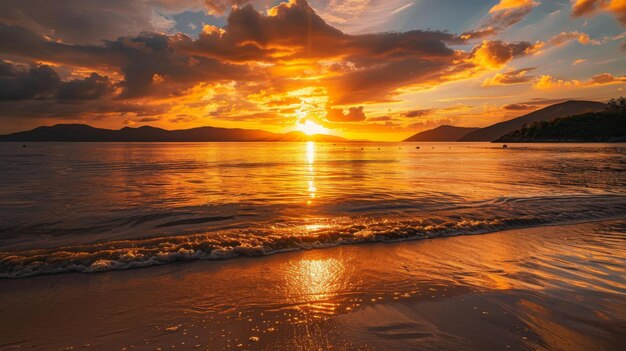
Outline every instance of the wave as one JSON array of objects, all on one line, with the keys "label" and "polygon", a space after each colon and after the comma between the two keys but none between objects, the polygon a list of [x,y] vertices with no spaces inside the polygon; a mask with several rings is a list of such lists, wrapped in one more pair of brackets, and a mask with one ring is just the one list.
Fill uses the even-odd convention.
[{"label": "wave", "polygon": [[411,217],[389,218],[385,216],[373,217],[343,217],[274,223],[257,229],[237,229],[198,234],[131,240],[123,240],[100,243],[44,249],[0,252],[0,278],[19,278],[45,274],[54,274],[72,272],[92,273],[160,265],[179,261],[228,259],[240,256],[263,256],[281,252],[369,242],[390,242],[486,233],[527,227],[619,218],[626,214],[626,201],[624,196],[597,196],[551,197],[547,196],[535,198],[499,198],[485,204],[465,207],[462,211],[431,212],[428,218],[420,218],[418,213]]}]

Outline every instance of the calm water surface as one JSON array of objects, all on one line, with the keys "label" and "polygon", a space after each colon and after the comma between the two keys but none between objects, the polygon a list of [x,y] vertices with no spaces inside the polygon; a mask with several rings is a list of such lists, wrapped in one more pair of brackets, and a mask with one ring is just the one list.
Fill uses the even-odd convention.
[{"label": "calm water surface", "polygon": [[0,143],[0,277],[20,277],[49,273],[99,271],[147,266],[183,260],[228,258],[242,255],[255,256],[290,250],[372,241],[392,241],[489,232],[507,229],[619,218],[626,214],[626,144],[543,144],[515,145],[507,149],[488,143],[139,143],[31,143],[25,148],[15,143]]}]

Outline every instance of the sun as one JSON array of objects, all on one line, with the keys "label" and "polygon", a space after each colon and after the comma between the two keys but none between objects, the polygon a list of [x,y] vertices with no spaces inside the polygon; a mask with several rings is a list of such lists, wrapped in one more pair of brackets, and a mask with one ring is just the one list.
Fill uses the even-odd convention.
[{"label": "sun", "polygon": [[308,135],[321,134],[328,133],[327,129],[311,121],[307,120],[303,123],[299,123],[298,125],[298,129],[302,132]]}]

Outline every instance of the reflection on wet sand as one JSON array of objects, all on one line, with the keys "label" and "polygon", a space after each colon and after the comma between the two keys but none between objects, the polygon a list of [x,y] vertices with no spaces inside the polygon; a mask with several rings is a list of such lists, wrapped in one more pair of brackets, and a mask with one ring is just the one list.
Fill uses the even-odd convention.
[{"label": "reflection on wet sand", "polygon": [[318,259],[304,259],[296,262],[292,262],[291,267],[285,273],[285,277],[287,281],[288,295],[304,312],[312,317],[319,317],[324,314],[333,315],[339,304],[333,300],[337,292],[341,291],[344,271],[344,267],[342,262],[333,258],[322,258]]},{"label": "reflection on wet sand", "polygon": [[[11,318],[0,319],[0,350],[15,348],[43,350],[90,345],[87,349],[103,350],[122,349],[279,350],[408,350],[620,350],[626,335],[626,256],[626,224],[623,220],[556,227],[541,227],[483,235],[387,244],[341,246],[322,250],[310,250],[265,257],[216,262],[201,262],[91,275],[43,276],[20,280],[0,281],[0,311]],[[80,331],[70,336],[66,330]],[[34,324],[43,326],[33,331]]]}]

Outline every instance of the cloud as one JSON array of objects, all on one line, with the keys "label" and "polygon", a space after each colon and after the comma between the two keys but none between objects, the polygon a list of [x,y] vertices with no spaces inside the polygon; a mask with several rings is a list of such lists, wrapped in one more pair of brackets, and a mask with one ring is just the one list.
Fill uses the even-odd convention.
[{"label": "cloud", "polygon": [[421,117],[426,116],[431,114],[436,110],[432,109],[424,109],[420,110],[415,110],[409,111],[404,114],[405,117],[413,118],[417,117]]},{"label": "cloud", "polygon": [[550,38],[547,42],[539,41],[535,42],[532,46],[526,49],[526,54],[537,54],[547,49],[561,46],[575,40],[582,45],[601,45],[603,41],[591,39],[587,33],[576,31],[572,31],[570,32],[562,32]]},{"label": "cloud", "polygon": [[528,75],[528,73],[536,69],[536,67],[529,67],[516,70],[512,70],[502,73],[498,73],[492,77],[485,79],[480,86],[487,87],[507,85],[527,83],[533,80],[534,76]]},{"label": "cloud", "polygon": [[29,68],[21,67],[2,60],[0,60],[0,101],[12,101],[34,99],[49,99],[74,100],[97,99],[111,92],[112,88],[107,77],[103,77],[95,73],[84,79],[80,79],[68,81],[62,81],[58,74],[49,65],[36,65]]},{"label": "cloud", "polygon": [[302,102],[299,98],[287,96],[287,97],[282,98],[275,100],[273,100],[267,103],[268,106],[289,106],[299,104]]},{"label": "cloud", "polygon": [[535,108],[535,106],[534,105],[522,104],[509,104],[502,107],[504,108],[502,109],[515,111],[522,110],[527,110]]},{"label": "cloud", "polygon": [[497,13],[504,11],[517,10],[526,8],[530,7],[534,7],[538,5],[538,3],[534,1],[530,0],[501,0],[498,4],[494,5],[489,11],[490,14]]},{"label": "cloud", "polygon": [[566,80],[556,79],[549,75],[543,75],[536,80],[533,85],[533,88],[538,90],[561,89],[566,88],[589,87],[613,84],[621,84],[626,83],[626,76],[615,76],[609,73],[602,73],[596,75],[585,81],[573,80]]},{"label": "cloud", "polygon": [[574,0],[572,3],[572,17],[590,16],[600,11],[606,11],[612,13],[623,26],[626,26],[626,2],[622,0]]},{"label": "cloud", "polygon": [[204,2],[206,6],[207,12],[210,14],[218,15],[222,15],[233,6],[240,6],[247,3],[251,2],[251,0],[205,0]]},{"label": "cloud", "polygon": [[507,43],[500,41],[489,41],[485,40],[479,46],[474,49],[471,60],[475,65],[489,69],[499,69],[514,58],[525,56],[530,52],[534,51],[534,45],[527,42]]},{"label": "cloud", "polygon": [[502,32],[521,21],[531,12],[533,8],[539,5],[539,3],[531,0],[502,0],[497,4],[495,5],[489,10],[490,18],[485,21],[479,28],[464,33],[460,36],[465,40],[479,39],[494,35]]},{"label": "cloud", "polygon": [[329,23],[347,33],[356,34],[383,30],[397,15],[405,11],[415,3],[410,0],[311,0],[311,6]]},{"label": "cloud", "polygon": [[559,46],[571,40],[577,40],[580,44],[585,45],[591,44],[594,45],[599,45],[602,43],[599,41],[590,39],[589,34],[577,31],[572,31],[570,32],[563,32],[559,34],[554,36],[548,41],[547,45]]},{"label": "cloud", "polygon": [[112,40],[122,36],[136,35],[144,31],[159,32],[169,32],[173,27],[175,23],[166,17],[169,11],[198,10],[202,9],[202,0],[109,0],[105,1],[95,0],[55,0],[51,2],[47,0],[2,0],[0,4],[0,22],[21,26],[53,38],[74,43],[96,43],[103,39]]},{"label": "cloud", "polygon": [[577,65],[586,63],[589,60],[585,59],[577,59],[572,62],[572,66],[576,66]]},{"label": "cloud", "polygon": [[[456,49],[455,45],[467,45],[466,40],[447,32],[414,30],[403,32],[376,33],[355,35],[347,34],[324,21],[305,0],[290,0],[261,13],[248,4],[231,9],[223,28],[206,25],[197,39],[181,33],[174,34],[146,32],[93,42],[59,40],[46,34],[46,30],[20,23],[0,23],[0,54],[15,61],[36,67],[41,63],[80,79],[70,82],[62,80],[34,93],[7,92],[19,85],[7,85],[5,95],[25,96],[25,100],[48,98],[55,100],[101,100],[107,103],[83,102],[79,111],[94,108],[87,116],[102,116],[108,105],[112,114],[142,115],[141,106],[145,106],[146,114],[166,112],[172,116],[184,115],[187,121],[190,116],[251,121],[277,119],[288,121],[301,115],[329,116],[329,121],[361,121],[365,119],[363,109],[357,107],[331,112],[324,106],[356,106],[395,100],[400,92],[410,89],[431,88],[446,82],[470,78],[482,73],[503,68],[512,60],[529,54],[536,45],[526,42],[483,41],[471,49]],[[36,114],[56,113],[54,108],[44,113],[41,103],[25,102]],[[178,6],[175,1],[160,0],[158,5],[168,9]],[[18,105],[12,104],[11,111],[19,110]]]},{"label": "cloud", "polygon": [[390,121],[394,120],[394,118],[390,116],[381,116],[377,117],[371,117],[367,118],[367,121],[370,122],[381,122]]},{"label": "cloud", "polygon": [[4,61],[0,61],[0,101],[12,100],[41,99],[52,96],[56,91],[61,82],[59,76],[51,67],[44,65],[35,66],[28,69],[21,69],[10,64]]},{"label": "cloud", "polygon": [[127,98],[158,94],[159,90],[169,89],[164,94],[179,93],[190,85],[202,81],[206,82],[244,78],[250,71],[248,67],[221,62],[212,58],[181,54],[172,47],[179,37],[155,33],[144,33],[135,37],[122,37],[114,41],[106,40],[100,45],[67,44],[50,40],[23,27],[0,24],[0,52],[23,57],[37,61],[45,61],[72,66],[111,69],[121,72],[125,78],[119,83],[123,90],[122,96]]},{"label": "cloud", "polygon": [[538,106],[543,106],[555,104],[563,102],[569,100],[574,100],[577,98],[569,98],[565,97],[567,98],[550,99],[544,98],[532,98],[532,99],[517,103],[517,105],[526,105],[535,107]]},{"label": "cloud", "polygon": [[332,108],[328,109],[328,113],[326,114],[325,119],[330,122],[356,122],[363,121],[366,119],[364,111],[362,106],[357,107],[353,107],[349,108],[348,112],[344,113],[342,109]]},{"label": "cloud", "polygon": [[89,77],[83,79],[79,79],[61,83],[57,92],[57,98],[64,100],[81,100],[98,99],[113,92],[113,88],[110,84],[108,77],[101,76],[96,73],[92,73]]}]

